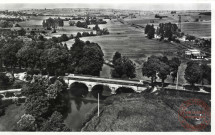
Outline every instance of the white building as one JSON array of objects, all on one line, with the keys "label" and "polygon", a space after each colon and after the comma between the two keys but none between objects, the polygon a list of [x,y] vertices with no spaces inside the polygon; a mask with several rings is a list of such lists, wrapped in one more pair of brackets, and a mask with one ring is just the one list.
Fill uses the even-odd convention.
[{"label": "white building", "polygon": [[189,49],[185,51],[185,55],[187,58],[196,59],[200,59],[204,58],[205,55],[201,53],[201,51],[197,49]]}]

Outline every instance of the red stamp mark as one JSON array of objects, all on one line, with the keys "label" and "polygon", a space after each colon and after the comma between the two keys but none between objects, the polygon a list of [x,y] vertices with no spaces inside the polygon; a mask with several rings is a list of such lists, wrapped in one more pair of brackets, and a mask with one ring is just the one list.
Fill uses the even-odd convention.
[{"label": "red stamp mark", "polygon": [[199,99],[190,99],[188,100],[183,102],[180,106],[178,116],[180,122],[183,127],[188,130],[193,131],[200,131],[207,127],[210,123],[211,115],[211,111],[209,106],[203,101]]}]

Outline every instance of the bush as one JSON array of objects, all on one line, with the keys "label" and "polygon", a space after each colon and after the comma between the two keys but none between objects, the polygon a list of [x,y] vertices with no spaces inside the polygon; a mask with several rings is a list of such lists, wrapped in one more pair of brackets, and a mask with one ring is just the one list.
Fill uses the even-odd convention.
[{"label": "bush", "polygon": [[34,69],[28,69],[27,72],[27,74],[31,75],[35,75],[33,74],[38,75],[40,72],[40,70]]},{"label": "bush", "polygon": [[12,88],[19,89],[17,88],[22,88],[22,86],[26,83],[24,81],[16,80],[15,81],[12,86]]},{"label": "bush", "polygon": [[9,77],[7,77],[5,73],[0,73],[0,84],[4,85],[8,85],[10,81]]},{"label": "bush", "polygon": [[6,92],[5,97],[11,97],[15,96],[13,92]]}]

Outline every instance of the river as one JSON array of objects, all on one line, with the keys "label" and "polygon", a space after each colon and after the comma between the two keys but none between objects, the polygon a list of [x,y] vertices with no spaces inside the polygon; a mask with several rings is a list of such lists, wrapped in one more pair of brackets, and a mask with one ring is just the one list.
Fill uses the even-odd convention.
[{"label": "river", "polygon": [[92,109],[93,108],[97,106],[98,102],[96,98],[92,98],[88,97],[83,98],[71,96],[70,99],[70,104],[71,108],[69,113],[64,121],[67,126],[68,127],[73,131],[80,131],[82,127],[82,125],[85,120],[86,116]]},{"label": "river", "polygon": [[110,90],[107,86],[99,85],[98,85],[92,89],[92,92],[88,92],[88,89],[84,84],[80,83],[74,83],[70,88],[68,96],[69,96],[68,106],[69,108],[67,114],[66,112],[66,117],[64,121],[65,124],[73,131],[80,131],[84,122],[85,122],[86,116],[87,114],[91,113],[92,109],[98,106],[98,92],[100,95],[100,104],[102,104],[103,100],[107,97],[111,95],[111,91]]}]

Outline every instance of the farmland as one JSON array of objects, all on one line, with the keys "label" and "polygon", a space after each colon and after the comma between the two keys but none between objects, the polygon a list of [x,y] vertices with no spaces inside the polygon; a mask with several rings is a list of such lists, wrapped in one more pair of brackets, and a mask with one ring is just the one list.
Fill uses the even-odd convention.
[{"label": "farmland", "polygon": [[135,28],[128,25],[122,24],[116,20],[110,20],[105,26],[103,25],[99,25],[99,27],[107,27],[110,32],[110,34],[108,35],[96,37],[88,37],[80,38],[85,41],[89,40],[89,41],[97,43],[102,47],[105,57],[105,58],[110,59],[113,55],[115,51],[119,51],[123,55],[132,58],[138,58],[153,54],[155,55],[159,55],[163,53],[164,51],[168,49],[170,51],[175,51],[177,50],[174,46],[169,43],[165,43],[154,40],[150,40],[146,38],[143,30],[136,30]]},{"label": "farmland", "polygon": [[[200,15],[197,13],[191,13],[179,12],[176,14],[165,13],[164,15],[167,15],[167,17],[162,19],[154,18],[154,14],[144,15],[138,17],[134,19],[128,19],[130,18],[125,19],[124,18],[125,22],[137,24],[143,26],[145,26],[153,21],[153,23],[152,23],[155,27],[159,25],[159,23],[167,23],[169,22],[178,24],[178,15],[182,15],[181,19],[182,25],[182,32],[186,33],[184,34],[189,34],[193,35],[197,37],[211,37],[211,16],[205,15]],[[197,18],[200,21],[196,21]]]},{"label": "farmland", "polygon": [[[187,131],[177,119],[183,119],[193,126],[201,124],[208,125],[203,131],[211,131],[210,122],[203,122],[202,113],[191,121],[185,116],[180,116],[178,112],[182,103],[190,98],[198,98],[204,100],[210,107],[211,105],[211,20],[211,12],[195,10],[184,10],[174,11],[166,10],[160,11],[100,9],[80,8],[58,8],[50,9],[46,8],[40,9],[21,10],[17,12],[4,11],[0,14],[26,18],[15,22],[7,18],[1,24],[2,31],[0,37],[1,41],[0,48],[1,57],[0,62],[0,83],[8,89],[2,91],[0,95],[0,130],[5,131],[123,131]],[[207,117],[211,110],[207,108]],[[19,101],[23,96],[25,100]],[[191,112],[195,109],[191,106]]]}]

